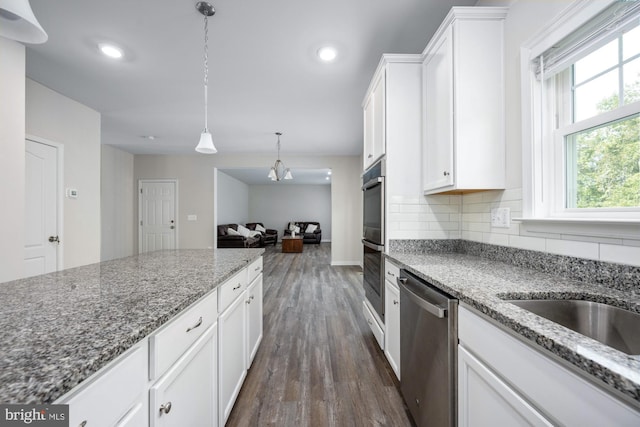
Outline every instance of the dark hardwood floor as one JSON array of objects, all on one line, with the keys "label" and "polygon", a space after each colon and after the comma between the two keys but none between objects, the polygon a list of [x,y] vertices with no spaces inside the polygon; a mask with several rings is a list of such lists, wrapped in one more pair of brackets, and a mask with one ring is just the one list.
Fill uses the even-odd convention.
[{"label": "dark hardwood floor", "polygon": [[399,389],[399,384],[383,353],[377,345],[362,313],[363,292],[361,269],[353,266],[335,267],[330,266],[330,244],[325,243],[318,245],[304,245],[304,252],[299,254],[280,253],[280,245],[268,248],[264,256],[264,333],[263,340],[226,426],[411,426]]}]

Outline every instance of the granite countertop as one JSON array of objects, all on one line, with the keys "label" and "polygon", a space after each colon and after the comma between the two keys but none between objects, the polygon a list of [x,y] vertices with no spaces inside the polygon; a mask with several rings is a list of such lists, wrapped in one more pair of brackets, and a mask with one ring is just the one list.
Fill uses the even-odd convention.
[{"label": "granite countertop", "polygon": [[40,404],[53,402],[200,298],[261,256],[263,249],[212,249],[206,250],[187,250],[159,251],[65,270],[58,272],[0,284],[0,403]]},{"label": "granite countertop", "polygon": [[462,253],[431,253],[415,254],[399,252],[392,252],[385,256],[400,267],[404,268],[430,282],[440,289],[488,316],[530,342],[544,352],[550,352],[574,366],[608,389],[614,389],[626,396],[632,402],[640,405],[640,357],[628,355],[507,302],[502,299],[554,298],[565,299],[579,299],[606,303],[640,313],[640,295],[634,292],[626,292],[599,285],[595,285],[564,278],[556,275]]}]

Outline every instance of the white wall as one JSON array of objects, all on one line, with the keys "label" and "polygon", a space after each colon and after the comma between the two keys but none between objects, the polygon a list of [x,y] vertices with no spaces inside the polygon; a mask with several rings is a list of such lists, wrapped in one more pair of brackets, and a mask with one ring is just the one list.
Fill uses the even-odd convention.
[{"label": "white wall", "polygon": [[249,222],[262,222],[266,228],[277,229],[280,241],[286,224],[290,221],[315,221],[320,223],[323,241],[331,241],[331,185],[297,185],[287,184],[283,185],[273,184],[271,185],[249,185]]},{"label": "white wall", "polygon": [[[179,179],[179,248],[202,248],[214,246],[214,230],[216,222],[214,215],[214,168],[254,168],[272,164],[273,156],[255,156],[244,154],[227,154],[219,153],[214,155],[185,155],[181,156],[139,155],[134,156],[134,180],[143,179],[174,178]],[[332,168],[332,184],[331,189],[332,211],[331,216],[332,264],[338,265],[361,264],[362,254],[362,246],[360,242],[362,231],[362,200],[360,178],[362,162],[361,156],[343,156],[339,157],[323,156],[303,157],[289,156],[283,161],[291,168]],[[199,220],[186,222],[186,214],[197,214]],[[132,221],[137,221],[137,203]]]},{"label": "white wall", "polygon": [[124,257],[133,255],[134,241],[137,237],[137,232],[131,219],[131,215],[134,210],[134,204],[137,200],[136,188],[133,177],[134,155],[108,145],[102,145],[101,150],[101,261]]},{"label": "white wall", "polygon": [[233,223],[245,225],[249,221],[249,199],[250,195],[249,186],[243,182],[218,170],[217,180],[218,197],[217,202],[217,216],[216,225]]},{"label": "white wall", "polygon": [[25,201],[24,197],[25,179],[25,48],[22,44],[0,37],[0,184],[0,199],[2,206],[0,210],[0,224],[2,224],[2,237],[0,241],[0,283],[22,277],[23,273],[24,243],[24,209]]},{"label": "white wall", "polygon": [[64,198],[64,233],[61,237],[64,253],[64,268],[70,268],[100,261],[101,212],[100,207],[100,157],[101,153],[100,136],[100,117],[99,113],[32,80],[26,79],[26,133],[64,145],[64,187],[78,189],[78,199]]}]

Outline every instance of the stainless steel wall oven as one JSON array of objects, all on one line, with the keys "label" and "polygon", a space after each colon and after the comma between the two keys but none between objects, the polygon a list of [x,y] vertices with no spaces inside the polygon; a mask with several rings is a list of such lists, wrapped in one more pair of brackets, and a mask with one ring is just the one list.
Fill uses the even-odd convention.
[{"label": "stainless steel wall oven", "polygon": [[366,298],[384,323],[384,290],[383,257],[385,238],[384,226],[385,222],[385,193],[384,180],[385,166],[384,159],[371,166],[363,175],[363,237],[362,242],[364,247],[363,264],[364,277],[363,282]]}]

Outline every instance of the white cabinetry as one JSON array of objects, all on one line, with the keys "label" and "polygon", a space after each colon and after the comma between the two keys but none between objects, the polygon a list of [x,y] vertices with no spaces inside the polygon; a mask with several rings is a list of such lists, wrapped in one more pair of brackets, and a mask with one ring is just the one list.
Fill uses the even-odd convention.
[{"label": "white cabinetry", "polygon": [[224,425],[232,409],[246,375],[246,349],[247,345],[246,330],[246,300],[244,296],[247,284],[247,271],[243,270],[243,275],[237,275],[221,287],[221,293],[227,296],[223,301],[221,297],[219,307],[220,313],[218,321],[219,328],[219,426]]},{"label": "white cabinetry", "polygon": [[246,369],[249,369],[256,354],[262,338],[263,330],[263,277],[261,271],[261,263],[260,265],[260,273],[250,284],[246,292],[245,298],[247,305],[246,311],[247,317],[246,328],[247,326],[246,336],[247,338]]},{"label": "white cabinetry", "polygon": [[386,107],[385,102],[385,71],[383,68],[376,76],[372,82],[368,95],[363,104],[364,114],[364,163],[363,168],[366,169],[370,166],[383,155],[385,154],[386,137],[385,132],[385,111]]},{"label": "white cabinetry", "polygon": [[456,193],[479,190],[504,189],[505,183],[503,24],[507,9],[488,7],[453,7],[424,51],[423,74],[424,137],[423,150],[423,194],[431,194],[447,192]]},{"label": "white cabinetry", "polygon": [[150,418],[152,427],[185,426],[214,426],[217,422],[216,380],[217,334],[217,325],[213,323],[200,337],[161,378],[150,388]]},{"label": "white cabinetry", "polygon": [[399,276],[399,268],[385,259],[385,341],[384,352],[390,364],[398,379],[400,379],[400,298],[399,289],[396,280]]},{"label": "white cabinetry", "polygon": [[458,420],[460,426],[511,425],[565,425],[569,426],[640,425],[640,412],[615,397],[611,394],[531,346],[518,337],[511,334],[470,310],[460,305],[459,314],[458,399]]},{"label": "white cabinetry", "polygon": [[98,372],[56,403],[69,404],[69,426],[83,425],[92,426],[130,426],[135,419],[140,421],[136,426],[148,426],[146,389],[147,379],[147,341],[144,340],[109,364],[105,369]]}]

